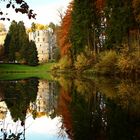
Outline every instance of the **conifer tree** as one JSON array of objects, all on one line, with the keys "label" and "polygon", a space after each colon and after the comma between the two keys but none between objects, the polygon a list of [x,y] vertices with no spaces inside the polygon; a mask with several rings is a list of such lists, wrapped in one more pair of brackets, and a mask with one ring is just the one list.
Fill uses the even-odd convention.
[{"label": "conifer tree", "polygon": [[26,30],[23,22],[21,21],[18,23],[14,21],[13,20],[9,29],[9,31],[6,37],[4,45],[5,51],[5,57],[7,57],[7,60],[11,62],[11,61],[13,62],[18,61],[16,62],[27,64],[36,65],[38,64],[37,53],[36,46],[32,44],[34,43],[29,43],[29,39],[27,33],[26,35]]},{"label": "conifer tree", "polygon": [[130,0],[119,0],[121,1],[113,0],[107,0],[106,3],[106,17],[107,21],[106,36],[107,47],[110,48],[114,47],[112,46],[117,46],[121,44],[123,42],[129,42],[129,31],[132,27],[134,22],[133,18],[132,5],[132,1]]},{"label": "conifer tree", "polygon": [[38,65],[38,60],[37,53],[37,49],[34,41],[30,41],[29,43],[28,54],[27,52],[28,56],[27,58],[29,59],[27,61],[28,65],[34,66]]},{"label": "conifer tree", "polygon": [[72,14],[72,23],[70,35],[73,48],[74,52],[74,56],[75,55],[81,51],[83,51],[86,46],[87,46],[95,51],[97,51],[97,43],[95,43],[97,39],[95,38],[99,38],[99,23],[100,18],[98,16],[98,11],[96,7],[96,1],[94,0],[85,0],[81,1],[79,0],[75,0],[74,3]]}]

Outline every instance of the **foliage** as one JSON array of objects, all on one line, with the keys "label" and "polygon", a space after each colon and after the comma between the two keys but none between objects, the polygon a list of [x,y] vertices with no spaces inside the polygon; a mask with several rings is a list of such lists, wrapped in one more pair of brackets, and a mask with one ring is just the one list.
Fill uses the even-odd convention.
[{"label": "foliage", "polygon": [[29,44],[28,53],[27,64],[33,66],[34,66],[38,65],[39,59],[38,61],[37,53],[37,49],[35,43],[32,41],[31,40]]},{"label": "foliage", "polygon": [[[29,19],[34,18],[35,18],[36,14],[32,12],[34,11],[28,7],[30,6],[23,0],[9,0],[11,1],[6,1],[6,2],[6,8],[10,8],[14,9],[14,10],[17,14],[18,12],[24,14],[26,14],[27,15]],[[0,20],[10,20],[10,18],[8,17],[3,16],[4,14],[2,10],[0,10],[0,14],[1,16]],[[2,1],[4,0],[1,0],[1,2],[5,2],[5,1],[6,0]],[[8,13],[5,14],[8,15]]]},{"label": "foliage", "polygon": [[117,65],[121,73],[128,73],[128,74],[137,72],[138,74],[140,71],[140,63],[139,54],[133,51],[134,52],[129,53],[128,50],[123,50],[123,54],[122,52],[118,59]]},{"label": "foliage", "polygon": [[116,68],[117,59],[118,55],[117,54],[115,51],[110,50],[110,51],[103,52],[100,54],[99,61],[95,66],[95,70],[99,72],[100,73],[105,74],[109,74],[117,72],[116,71],[117,66]]},{"label": "foliage", "polygon": [[28,34],[30,32],[34,32],[38,30],[47,30],[48,29],[48,25],[38,24],[40,23],[34,23],[34,21],[31,25],[31,26],[32,27],[27,29]]},{"label": "foliage", "polygon": [[5,82],[3,85],[4,95],[5,101],[13,119],[15,122],[19,120],[24,121],[26,117],[26,113],[28,108],[29,108],[30,102],[34,102],[36,98],[38,89],[38,80],[32,78],[32,79],[17,81],[18,82],[12,81],[9,86],[9,83]]},{"label": "foliage", "polygon": [[[106,33],[106,44],[108,48],[116,47],[116,45],[119,45],[127,39],[129,40],[129,33],[130,29],[134,26],[134,22],[132,9],[132,5],[131,0],[124,1],[124,0],[117,1],[115,0],[109,1],[111,0],[107,0],[106,3],[107,8],[106,9],[107,24]],[[115,47],[114,45],[115,43]]]},{"label": "foliage", "polygon": [[[92,58],[96,56],[98,62],[95,67],[96,71],[98,71],[102,73],[106,73],[110,74],[122,71],[124,70],[126,74],[128,71],[139,73],[139,55],[135,53],[131,54],[134,45],[134,41],[138,42],[136,46],[138,53],[140,53],[140,45],[139,40],[140,36],[139,25],[139,7],[140,3],[139,0],[122,0],[118,1],[114,0],[110,1],[111,0],[92,0],[94,1],[86,0],[81,1],[77,0],[74,0],[71,5],[71,7],[68,7],[66,14],[63,19],[61,27],[59,28],[58,37],[58,42],[60,47],[61,57],[66,54],[72,62],[72,66],[79,70],[90,65],[93,66],[92,63],[87,62],[90,60],[94,63]],[[85,49],[87,45],[91,52],[94,51],[95,56],[88,56],[85,53]],[[124,49],[129,50],[128,57],[123,59],[124,52],[119,51],[123,48],[124,44],[126,45]],[[120,57],[117,64],[118,55],[119,53]],[[105,51],[104,53],[100,53],[100,51]],[[106,51],[110,49],[113,51]],[[128,65],[126,69],[125,65]],[[135,64],[136,59],[138,60]],[[67,12],[70,11],[70,14]],[[122,56],[122,60],[120,59]],[[130,59],[129,57],[130,54]]]},{"label": "foliage", "polygon": [[[6,37],[4,44],[5,52],[5,56],[8,62],[10,61],[11,62],[16,63],[14,62],[22,63],[26,63],[33,65],[37,65],[38,62],[37,57],[37,53],[35,44],[33,45],[32,45],[33,43],[30,44],[28,36],[26,32],[26,30],[23,22],[21,21],[20,21],[17,23],[16,21],[12,21],[12,22],[9,28],[9,31]],[[31,63],[32,60],[32,64]]]},{"label": "foliage", "polygon": [[58,31],[58,45],[60,48],[60,52],[61,56],[68,55],[70,52],[71,45],[69,36],[69,32],[71,25],[71,15],[72,7],[72,3],[70,3],[67,10],[65,15],[62,21],[62,23]]},{"label": "foliage", "polygon": [[96,51],[97,51],[97,44],[99,37],[99,22],[100,20],[97,8],[96,7],[96,1],[84,0],[83,1],[75,0],[73,4],[72,19],[72,23],[70,33],[70,40],[72,44],[73,51],[73,55],[79,54],[79,52],[83,51],[85,46],[87,46]]},{"label": "foliage", "polygon": [[85,51],[87,52],[82,52],[78,55],[77,56],[76,60],[74,64],[75,68],[78,70],[83,70],[88,68],[92,66],[95,62],[95,55],[90,52]]},{"label": "foliage", "polygon": [[139,10],[140,5],[140,1],[138,0],[132,0],[133,11],[135,16],[135,20],[136,20],[139,25],[140,23],[140,8]]},{"label": "foliage", "polygon": [[54,51],[54,58],[57,63],[60,59],[60,48],[58,47],[56,47]]},{"label": "foliage", "polygon": [[62,56],[64,57],[60,59],[59,64],[60,65],[58,65],[60,69],[66,69],[71,68],[72,64],[72,63],[68,56],[66,55],[64,56]]}]

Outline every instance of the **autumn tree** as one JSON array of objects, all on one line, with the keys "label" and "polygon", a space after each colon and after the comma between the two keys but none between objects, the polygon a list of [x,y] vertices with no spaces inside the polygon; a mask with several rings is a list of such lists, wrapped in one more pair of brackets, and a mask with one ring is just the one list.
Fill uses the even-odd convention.
[{"label": "autumn tree", "polygon": [[61,25],[59,30],[58,33],[58,41],[61,53],[61,56],[66,55],[70,53],[71,44],[70,42],[69,33],[71,25],[71,17],[72,5],[71,3],[68,7],[68,8],[64,17],[62,21],[62,25]]}]

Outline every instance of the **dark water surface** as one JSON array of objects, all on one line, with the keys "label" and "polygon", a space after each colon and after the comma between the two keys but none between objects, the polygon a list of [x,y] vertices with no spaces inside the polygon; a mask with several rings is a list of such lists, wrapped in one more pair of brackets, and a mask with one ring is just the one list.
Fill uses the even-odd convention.
[{"label": "dark water surface", "polygon": [[3,80],[0,81],[0,140],[68,140],[140,140],[140,81],[134,81],[126,79],[118,79],[106,78],[100,77],[92,79],[82,78],[65,78],[62,76],[56,77],[51,81],[41,79],[33,78],[26,79],[5,81]]}]

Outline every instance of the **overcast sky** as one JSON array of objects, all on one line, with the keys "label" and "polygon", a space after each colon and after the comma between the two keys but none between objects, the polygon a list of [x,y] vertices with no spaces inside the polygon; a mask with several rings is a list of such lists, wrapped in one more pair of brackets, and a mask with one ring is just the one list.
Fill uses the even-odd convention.
[{"label": "overcast sky", "polygon": [[[9,16],[12,22],[13,19],[17,21],[22,21],[20,20],[24,21],[26,27],[30,27],[30,26],[32,22],[44,24],[49,24],[47,23],[54,22],[56,24],[60,23],[59,22],[58,9],[63,9],[63,11],[67,9],[66,8],[71,0],[24,0],[27,2],[31,9],[33,9],[36,14],[37,12],[36,20],[29,20],[27,16],[25,15],[20,14],[16,14],[13,10],[9,9],[5,9],[4,6],[5,8],[5,4],[4,2],[2,3],[1,1],[0,6],[2,10],[4,9],[4,12],[8,12],[9,14]],[[8,21],[3,21],[5,22],[0,21],[1,22],[5,24],[7,28],[10,24],[10,22]]]}]

